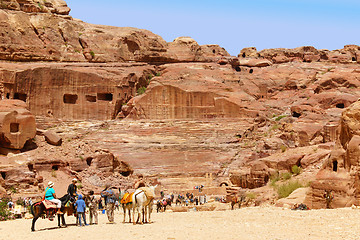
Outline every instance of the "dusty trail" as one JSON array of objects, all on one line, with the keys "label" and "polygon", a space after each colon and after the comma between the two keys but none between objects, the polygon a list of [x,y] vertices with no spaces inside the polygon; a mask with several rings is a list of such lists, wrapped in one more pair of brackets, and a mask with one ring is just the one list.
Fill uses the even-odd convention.
[{"label": "dusty trail", "polygon": [[[153,213],[153,223],[142,225],[122,224],[122,213],[117,211],[115,218],[116,224],[112,225],[105,224],[106,220],[105,215],[100,214],[99,225],[83,227],[71,226],[67,228],[59,229],[55,228],[56,222],[40,219],[36,226],[37,231],[33,233],[30,231],[31,219],[0,222],[0,239],[21,239],[25,240],[44,239],[114,239],[118,238],[125,239],[239,239],[292,239],[296,240],[315,239],[360,239],[360,210],[350,208],[326,210],[295,211],[272,207],[240,208],[233,211],[197,212],[177,213]],[[74,223],[74,218],[68,216],[67,223]]]}]

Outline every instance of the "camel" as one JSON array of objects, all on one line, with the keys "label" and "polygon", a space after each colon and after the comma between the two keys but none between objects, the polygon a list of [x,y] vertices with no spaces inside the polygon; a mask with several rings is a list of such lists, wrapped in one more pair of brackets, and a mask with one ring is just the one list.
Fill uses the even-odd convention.
[{"label": "camel", "polygon": [[[155,189],[157,186],[142,187],[137,189],[134,193],[132,198],[133,212],[133,224],[137,224],[140,218],[140,224],[142,224],[147,221],[147,212],[148,214],[148,221],[150,224],[151,220],[151,215],[155,193]],[[135,211],[139,212],[138,213],[138,221],[135,221]],[[140,216],[141,214],[142,212],[142,216]]]}]

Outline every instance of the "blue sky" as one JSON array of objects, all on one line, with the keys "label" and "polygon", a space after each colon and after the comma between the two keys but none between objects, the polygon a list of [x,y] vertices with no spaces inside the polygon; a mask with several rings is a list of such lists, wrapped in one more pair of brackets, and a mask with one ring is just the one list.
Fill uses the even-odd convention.
[{"label": "blue sky", "polygon": [[129,1],[115,0],[65,0],[72,10],[69,15],[90,23],[124,27],[134,27],[149,30],[159,35],[169,42],[180,36],[189,36],[193,38],[200,44],[217,44],[224,48],[232,55],[237,55],[243,47],[255,47],[259,50],[267,48],[293,48],[308,45],[321,49],[339,49],[348,44],[360,45],[360,1],[348,0],[337,1],[331,0],[255,0],[242,1],[226,0],[219,1],[207,0],[160,0],[156,1],[136,0]]}]

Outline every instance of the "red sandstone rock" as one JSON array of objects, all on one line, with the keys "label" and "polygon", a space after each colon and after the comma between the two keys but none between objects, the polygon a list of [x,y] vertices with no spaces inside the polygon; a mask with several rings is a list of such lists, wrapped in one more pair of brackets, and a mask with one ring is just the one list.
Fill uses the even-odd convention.
[{"label": "red sandstone rock", "polygon": [[273,63],[266,59],[240,59],[240,66],[255,67],[265,67],[273,65],[271,64]]},{"label": "red sandstone rock", "polygon": [[32,0],[3,0],[1,3],[0,8],[2,9],[6,9],[22,11],[30,13],[36,13],[40,12],[47,13],[49,12],[64,15],[68,15],[70,11],[70,9],[67,5],[65,1],[61,0],[49,0],[42,2],[40,2]]},{"label": "red sandstone rock", "polygon": [[360,124],[359,115],[358,117],[360,110],[360,102],[356,102],[353,104],[348,108],[343,111],[341,121],[341,126],[340,139],[341,143],[345,150],[346,149],[347,149],[348,144],[351,140],[354,135],[360,135]]},{"label": "red sandstone rock", "polygon": [[239,58],[252,57],[258,57],[257,49],[254,47],[250,47],[248,48],[244,48],[241,50],[239,55],[238,56]]},{"label": "red sandstone rock", "polygon": [[55,133],[51,131],[47,130],[44,134],[45,139],[49,144],[57,146],[61,145],[62,141],[62,138]]},{"label": "red sandstone rock", "polygon": [[[5,85],[3,92],[4,97],[11,98],[16,98],[25,101],[28,108],[33,114],[40,116],[45,116],[57,118],[76,119],[108,119],[115,118],[120,111],[122,107],[128,100],[136,95],[139,88],[146,87],[151,78],[155,73],[154,67],[144,64],[85,64],[20,64],[18,65],[2,63],[0,66],[0,80],[7,82],[9,78],[13,80]],[[32,89],[28,88],[27,85],[33,85]],[[62,78],[62,82],[57,80]],[[96,85],[92,84],[96,81]]]},{"label": "red sandstone rock", "polygon": [[24,102],[17,100],[0,100],[0,135],[1,133],[0,142],[0,146],[3,147],[13,149],[22,149],[27,141],[35,137],[36,133],[36,128],[35,119],[33,115],[26,109],[26,105]]}]

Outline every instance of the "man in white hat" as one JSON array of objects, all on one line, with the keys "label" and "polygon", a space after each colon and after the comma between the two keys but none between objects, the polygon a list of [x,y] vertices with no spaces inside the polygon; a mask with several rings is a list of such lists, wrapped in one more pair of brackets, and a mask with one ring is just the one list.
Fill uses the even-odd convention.
[{"label": "man in white hat", "polygon": [[61,206],[61,202],[58,198],[57,200],[56,197],[55,190],[53,189],[54,183],[51,181],[49,181],[48,184],[48,186],[45,191],[45,199],[50,201],[56,204],[58,209],[58,214],[62,214],[62,212],[60,210]]},{"label": "man in white hat", "polygon": [[77,188],[76,184],[78,180],[75,177],[73,180],[72,178],[72,182],[68,187],[67,193],[71,196],[74,197],[78,196],[77,195]]}]

